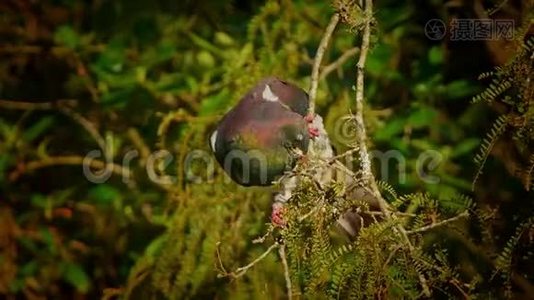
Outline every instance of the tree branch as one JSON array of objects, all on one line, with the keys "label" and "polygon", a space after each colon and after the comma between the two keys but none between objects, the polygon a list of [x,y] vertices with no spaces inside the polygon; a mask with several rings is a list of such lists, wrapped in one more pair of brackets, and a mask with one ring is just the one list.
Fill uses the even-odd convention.
[{"label": "tree branch", "polygon": [[108,148],[104,139],[100,134],[94,124],[78,113],[71,108],[72,107],[76,106],[78,101],[74,99],[62,99],[51,102],[33,102],[9,100],[0,99],[0,107],[18,110],[52,110],[56,109],[82,126],[91,136],[99,146],[108,159],[111,154]]},{"label": "tree branch", "polygon": [[358,53],[359,49],[358,47],[355,47],[350,49],[345,52],[335,61],[323,68],[323,69],[320,75],[320,79],[318,80],[322,80],[325,78],[332,72],[341,66],[349,59],[354,55]]},{"label": "tree branch", "polygon": [[431,230],[438,227],[443,226],[447,224],[455,221],[465,217],[468,217],[469,215],[468,211],[464,211],[456,216],[442,221],[440,222],[428,225],[414,230],[406,231],[407,234],[410,234],[419,233]]},{"label": "tree branch", "polygon": [[271,251],[280,246],[281,245],[277,243],[273,243],[267,250],[254,260],[250,263],[245,266],[239,268],[232,272],[228,273],[219,274],[218,277],[230,277],[234,279],[238,278],[244,275],[247,271],[266,257]]},{"label": "tree branch", "polygon": [[284,274],[286,283],[287,292],[288,300],[292,300],[292,285],[289,272],[289,269],[285,252],[285,245],[281,245],[279,248],[279,255],[281,259],[284,270]]},{"label": "tree branch", "polygon": [[50,110],[55,109],[63,105],[69,105],[73,106],[77,104],[77,100],[71,99],[63,99],[52,102],[40,102],[20,101],[0,99],[0,106],[7,109],[22,110]]},{"label": "tree branch", "polygon": [[80,114],[73,110],[69,108],[65,107],[59,107],[59,111],[69,117],[80,125],[88,132],[98,145],[101,149],[107,160],[111,159],[111,145],[108,145],[94,124],[92,123]]},{"label": "tree branch", "polygon": [[315,110],[315,103],[318,84],[319,78],[319,71],[322,60],[325,52],[328,46],[329,41],[339,21],[340,17],[338,13],[335,13],[331,18],[329,23],[322,38],[316,53],[312,70],[311,81],[309,92],[309,110],[310,114],[314,114]]},{"label": "tree branch", "polygon": [[[51,166],[64,165],[83,165],[85,158],[80,156],[57,156],[53,157],[48,157],[40,160],[28,162],[21,165],[14,171],[10,174],[9,179],[11,181],[16,181],[22,174],[34,171],[43,168]],[[116,164],[111,163],[112,167],[111,171],[116,174],[125,178],[128,177],[129,172],[130,171]],[[111,164],[100,160],[92,159],[89,167],[97,169],[102,169],[106,168],[107,164]]]},{"label": "tree branch", "polygon": [[[365,6],[364,15],[366,19],[362,38],[362,42],[359,59],[357,65],[356,93],[355,102],[356,109],[354,118],[357,129],[357,146],[359,147],[360,165],[363,179],[369,186],[375,196],[380,209],[387,218],[396,219],[397,217],[391,214],[388,204],[383,198],[380,193],[371,170],[371,162],[366,143],[367,138],[365,126],[363,118],[364,84],[364,73],[367,56],[369,50],[371,26],[372,21],[373,7],[372,0],[365,0]],[[405,229],[402,225],[398,225],[394,228],[401,236],[405,243],[410,253],[414,253],[414,248],[409,238]],[[419,273],[419,280],[425,296],[429,298],[431,294],[425,277]]]},{"label": "tree branch", "polygon": [[357,139],[357,145],[359,146],[360,152],[359,150],[361,165],[361,169],[364,179],[371,181],[374,181],[373,175],[371,171],[371,164],[366,143],[367,136],[366,135],[366,131],[363,119],[364,84],[364,69],[369,48],[371,20],[372,16],[372,0],[366,0],[366,6],[365,10],[368,20],[366,21],[362,39],[362,44],[359,59],[357,65],[356,94],[355,102],[356,110],[354,118],[358,130]]}]

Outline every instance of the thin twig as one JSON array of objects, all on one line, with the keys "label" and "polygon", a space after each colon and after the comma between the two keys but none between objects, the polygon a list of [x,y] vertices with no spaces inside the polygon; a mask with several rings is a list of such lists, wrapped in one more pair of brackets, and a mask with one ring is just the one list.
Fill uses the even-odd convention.
[{"label": "thin twig", "polygon": [[343,153],[333,157],[330,161],[330,163],[334,163],[336,159],[337,160],[344,157],[352,155],[354,153],[359,151],[359,150],[358,146],[357,146],[353,148],[348,150]]},{"label": "thin twig", "polygon": [[73,55],[77,70],[78,74],[78,75],[82,76],[85,80],[83,81],[85,86],[87,90],[90,94],[93,101],[93,102],[98,103],[99,101],[99,93],[98,89],[95,84],[94,80],[91,77],[83,60],[79,54],[78,53],[74,53]]},{"label": "thin twig", "polygon": [[[4,45],[0,47],[0,53],[11,54],[38,54],[44,52],[49,52],[55,54],[73,53],[75,50],[67,47],[61,46],[46,47],[29,45]],[[97,45],[89,45],[83,48],[87,53],[95,53],[104,51],[106,49],[106,45],[102,44]]]},{"label": "thin twig", "polygon": [[383,265],[384,270],[386,270],[390,262],[393,258],[395,255],[397,251],[401,249],[401,246],[396,246],[390,253]]},{"label": "thin twig", "polygon": [[355,47],[346,51],[335,61],[323,68],[323,69],[320,75],[320,79],[318,80],[322,80],[325,78],[332,72],[337,69],[341,66],[349,59],[359,51],[359,47]]},{"label": "thin twig", "polygon": [[65,107],[60,107],[58,110],[69,117],[79,124],[89,133],[99,146],[107,159],[111,159],[111,145],[108,145],[95,126],[95,125],[88,120],[80,114],[69,108]]},{"label": "thin twig", "polygon": [[304,215],[299,217],[298,220],[300,222],[304,221],[306,219],[312,215],[318,212],[322,207],[323,206],[316,206]]},{"label": "thin twig", "polygon": [[[84,163],[85,157],[77,156],[56,156],[54,157],[48,157],[41,160],[28,162],[21,165],[14,171],[10,174],[9,179],[11,181],[16,181],[22,174],[34,171],[43,168],[51,166],[62,165],[83,165]],[[104,169],[109,163],[112,166],[111,171],[116,174],[122,176],[126,178],[129,171],[119,165],[95,159],[91,159],[89,166],[96,169]]]},{"label": "thin twig", "polygon": [[[349,169],[338,160],[344,157],[349,156],[356,152],[360,149],[356,147],[349,150],[341,154],[328,159],[319,158],[311,165],[307,167],[307,171],[310,172],[328,165],[334,167],[338,164],[345,168],[347,170],[342,170],[352,177],[357,175]],[[288,171],[285,173],[288,177],[297,176],[301,175],[303,173],[296,171]],[[279,183],[285,178],[283,177],[278,180]]]},{"label": "thin twig", "polygon": [[468,217],[469,215],[468,211],[464,211],[456,216],[442,221],[440,222],[428,225],[414,230],[406,231],[407,234],[411,234],[423,232],[431,230],[438,227],[443,226],[447,224],[455,221],[465,217]]},{"label": "thin twig", "polygon": [[329,41],[339,21],[340,17],[338,13],[336,13],[331,17],[330,21],[322,38],[316,53],[312,70],[311,81],[309,92],[309,113],[313,115],[315,110],[315,101],[316,97],[319,78],[319,69],[325,52],[328,46]]},{"label": "thin twig", "polygon": [[289,269],[285,252],[285,245],[281,245],[279,248],[279,255],[281,259],[284,270],[284,274],[286,283],[287,292],[288,300],[292,300],[292,285],[290,276],[289,271]]},{"label": "thin twig", "polygon": [[271,251],[280,246],[280,244],[276,243],[274,243],[263,253],[253,261],[245,266],[239,268],[234,271],[235,272],[219,274],[218,278],[219,277],[230,277],[234,279],[238,278],[242,276],[251,268],[256,264],[265,258]]},{"label": "thin twig", "polygon": [[0,107],[9,109],[30,110],[50,110],[57,109],[61,112],[75,121],[83,127],[94,139],[102,150],[106,157],[110,157],[110,154],[106,146],[106,142],[92,123],[80,114],[69,108],[77,104],[77,100],[73,99],[62,99],[51,102],[32,102],[24,101],[6,100],[0,99]]},{"label": "thin twig", "polygon": [[452,285],[456,287],[456,288],[462,295],[464,299],[472,299],[469,296],[463,289],[460,285],[457,279],[454,278],[449,281]]},{"label": "thin twig", "polygon": [[268,236],[271,236],[275,228],[275,227],[271,222],[268,226],[268,227],[265,234],[257,238],[252,241],[254,244],[263,243],[264,243]]},{"label": "thin twig", "polygon": [[8,109],[23,110],[50,110],[54,109],[58,107],[59,103],[75,103],[78,101],[71,99],[66,99],[58,100],[54,102],[36,102],[24,101],[8,100],[0,99],[0,107]]},{"label": "thin twig", "polygon": [[[401,217],[414,217],[418,216],[416,214],[401,212],[392,212],[390,213]],[[363,211],[362,214],[378,216],[384,216],[384,213],[380,211]]]},{"label": "thin twig", "polygon": [[103,290],[103,294],[101,300],[109,300],[113,298],[121,299],[120,298],[120,296],[123,295],[124,291],[122,288],[106,288]]},{"label": "thin twig", "polygon": [[169,113],[165,115],[161,115],[161,120],[158,126],[157,132],[158,140],[158,147],[162,149],[167,148],[166,143],[167,132],[169,128],[173,122],[187,122],[192,123],[199,122],[204,123],[202,122],[208,123],[220,119],[220,116],[216,115],[212,116],[206,116],[202,117],[196,116],[191,116],[186,113],[182,110],[177,110],[177,111]]},{"label": "thin twig", "polygon": [[146,161],[150,155],[151,152],[150,149],[146,143],[141,135],[140,135],[138,130],[132,127],[130,127],[127,131],[127,135],[137,149],[139,150],[141,159],[141,165],[143,165],[144,166]]},{"label": "thin twig", "polygon": [[216,252],[217,258],[223,275],[224,274],[228,274],[228,273],[225,268],[221,258],[220,251],[220,246],[221,242],[219,240],[216,244]]}]

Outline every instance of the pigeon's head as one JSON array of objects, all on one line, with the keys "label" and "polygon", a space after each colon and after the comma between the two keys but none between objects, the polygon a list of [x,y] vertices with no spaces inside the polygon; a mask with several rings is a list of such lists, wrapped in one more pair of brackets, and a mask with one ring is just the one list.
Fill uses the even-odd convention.
[{"label": "pigeon's head", "polygon": [[275,77],[268,77],[259,84],[260,92],[263,99],[269,101],[278,101],[282,104],[288,107],[293,111],[303,116],[307,116],[309,104],[308,94],[303,90],[297,86]]}]

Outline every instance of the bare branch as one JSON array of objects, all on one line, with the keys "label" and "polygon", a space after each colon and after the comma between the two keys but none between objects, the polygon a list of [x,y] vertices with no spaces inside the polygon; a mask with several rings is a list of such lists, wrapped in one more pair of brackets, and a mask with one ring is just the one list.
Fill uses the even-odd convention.
[{"label": "bare branch", "polygon": [[[401,212],[392,212],[390,213],[401,217],[414,217],[418,216],[416,214]],[[380,211],[363,211],[362,214],[377,216],[384,216],[384,213]]]},{"label": "bare branch", "polygon": [[150,155],[151,151],[149,147],[144,140],[137,129],[130,127],[127,131],[127,135],[137,149],[139,150],[141,159],[141,165],[145,165],[146,160],[147,160]]},{"label": "bare branch", "polygon": [[335,163],[335,161],[340,159],[341,158],[352,155],[354,153],[359,151],[359,149],[357,146],[353,148],[348,150],[341,154],[333,157],[329,162],[331,164]]},{"label": "bare branch", "polygon": [[315,110],[315,102],[318,84],[319,78],[319,69],[325,52],[328,46],[329,41],[339,21],[340,17],[338,13],[335,13],[331,18],[329,23],[323,36],[314,59],[314,61],[311,78],[311,82],[309,92],[309,111],[312,115]]},{"label": "bare branch", "polygon": [[298,220],[300,222],[301,222],[319,211],[319,209],[322,209],[322,206],[318,206],[320,205],[316,206],[304,215],[299,217]]},{"label": "bare branch", "polygon": [[[10,174],[9,181],[16,181],[22,174],[34,171],[43,168],[51,166],[64,165],[83,165],[85,158],[80,156],[56,156],[54,157],[48,157],[41,160],[33,161],[25,163],[21,165],[14,171]],[[122,176],[126,178],[130,171],[116,164],[112,164],[112,172],[118,175]],[[104,169],[110,163],[95,159],[91,159],[89,165],[91,168],[98,169]]]},{"label": "bare branch", "polygon": [[50,110],[55,109],[60,105],[69,103],[74,106],[77,102],[77,100],[71,99],[63,99],[52,102],[32,102],[28,101],[8,100],[0,99],[0,107],[8,109],[21,110]]},{"label": "bare branch", "polygon": [[407,234],[410,234],[419,233],[431,230],[435,228],[440,227],[465,217],[468,217],[469,215],[468,211],[464,211],[456,216],[437,223],[431,224],[414,230],[406,231]]},{"label": "bare branch", "polygon": [[219,240],[216,244],[216,253],[218,262],[220,266],[220,269],[222,272],[223,273],[219,275],[223,275],[228,274],[228,273],[225,268],[221,258],[220,251],[220,246],[221,242]]},{"label": "bare branch", "polygon": [[109,146],[107,146],[106,142],[94,124],[92,123],[80,114],[69,108],[65,107],[60,107],[58,110],[72,119],[79,124],[89,133],[99,146],[107,159],[111,159],[111,151]]},{"label": "bare branch", "polygon": [[62,99],[51,102],[34,102],[10,100],[6,100],[0,99],[0,107],[9,109],[30,110],[52,110],[56,109],[72,119],[83,127],[93,138],[105,154],[107,158],[111,157],[106,145],[104,138],[100,134],[94,124],[78,113],[70,108],[76,105],[78,101],[74,99]]},{"label": "bare branch", "polygon": [[[396,215],[392,215],[389,206],[380,194],[373,174],[371,170],[371,162],[366,143],[367,138],[363,115],[364,87],[364,70],[370,43],[370,37],[373,9],[373,5],[372,0],[365,0],[365,9],[364,14],[366,19],[362,38],[362,42],[359,59],[357,65],[356,92],[355,103],[356,101],[356,109],[354,118],[357,129],[357,146],[359,147],[360,165],[363,179],[369,186],[375,196],[381,211],[387,218],[396,219]],[[414,253],[414,248],[409,238],[405,229],[402,225],[398,225],[394,228],[401,236],[410,252]],[[426,279],[422,274],[419,274],[419,280],[425,296],[430,298],[431,294]]]},{"label": "bare branch", "polygon": [[275,228],[275,227],[271,222],[268,226],[266,233],[260,237],[257,238],[252,241],[255,244],[260,243],[264,243],[267,237],[270,236],[273,232]]},{"label": "bare branch", "polygon": [[358,53],[359,49],[358,47],[355,47],[350,49],[345,52],[335,61],[323,68],[323,69],[320,75],[320,79],[318,80],[322,80],[325,78],[332,72],[337,69],[341,66],[349,59],[354,55]]},{"label": "bare branch", "polygon": [[288,300],[292,300],[292,285],[289,272],[289,269],[285,252],[285,245],[281,245],[281,247],[279,247],[279,255],[281,259],[284,270],[284,274],[286,283],[287,292]]},{"label": "bare branch", "polygon": [[366,135],[366,131],[363,119],[364,84],[364,69],[369,48],[372,12],[372,0],[366,0],[365,14],[368,19],[365,24],[362,40],[362,44],[359,59],[357,65],[356,94],[355,102],[356,108],[354,119],[358,130],[357,141],[360,151],[359,150],[362,171],[364,179],[371,181],[374,181],[373,175],[371,171],[371,164],[366,143],[367,136]]},{"label": "bare branch", "polygon": [[218,275],[219,278],[224,277],[230,277],[234,279],[238,278],[244,275],[247,271],[266,257],[271,251],[280,246],[280,244],[276,243],[274,243],[263,253],[253,261],[245,266],[241,267],[230,273],[223,273]]}]

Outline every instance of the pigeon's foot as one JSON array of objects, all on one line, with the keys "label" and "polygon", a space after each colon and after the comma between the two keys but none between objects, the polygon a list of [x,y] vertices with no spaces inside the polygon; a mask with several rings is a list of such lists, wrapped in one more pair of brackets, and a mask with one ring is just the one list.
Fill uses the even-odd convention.
[{"label": "pigeon's foot", "polygon": [[275,226],[280,227],[285,227],[287,223],[284,219],[283,216],[285,209],[283,204],[278,202],[274,202],[272,206],[271,221]]}]

